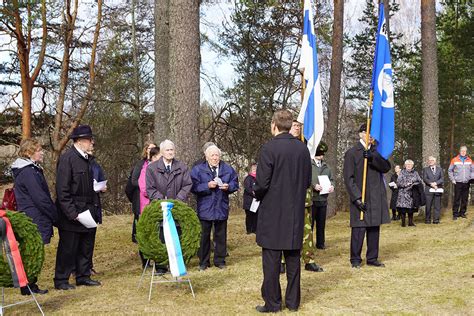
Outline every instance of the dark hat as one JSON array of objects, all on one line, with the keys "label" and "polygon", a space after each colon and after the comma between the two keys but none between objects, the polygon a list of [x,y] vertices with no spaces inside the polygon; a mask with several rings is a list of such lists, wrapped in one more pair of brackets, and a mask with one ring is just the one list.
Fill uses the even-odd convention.
[{"label": "dark hat", "polygon": [[319,156],[323,155],[327,152],[328,148],[328,147],[326,143],[322,141],[321,140],[316,150],[316,154],[314,155]]},{"label": "dark hat", "polygon": [[69,138],[71,139],[86,138],[92,138],[93,136],[91,127],[88,125],[80,125],[75,128]]},{"label": "dark hat", "polygon": [[359,131],[359,133],[364,132],[368,131],[367,130],[367,125],[368,124],[364,123],[360,126]]}]

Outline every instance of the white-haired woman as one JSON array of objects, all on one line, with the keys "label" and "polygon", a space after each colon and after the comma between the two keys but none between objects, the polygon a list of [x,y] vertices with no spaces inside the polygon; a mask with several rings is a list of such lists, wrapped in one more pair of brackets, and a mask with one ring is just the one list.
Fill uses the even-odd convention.
[{"label": "white-haired woman", "polygon": [[408,226],[416,226],[413,221],[413,215],[417,208],[417,206],[413,197],[415,188],[418,185],[422,183],[422,180],[418,173],[414,169],[414,163],[411,159],[406,160],[404,165],[404,169],[401,170],[397,180],[398,193],[397,202],[397,208],[401,211],[402,221],[401,226],[404,227],[406,226],[406,217],[408,213]]}]

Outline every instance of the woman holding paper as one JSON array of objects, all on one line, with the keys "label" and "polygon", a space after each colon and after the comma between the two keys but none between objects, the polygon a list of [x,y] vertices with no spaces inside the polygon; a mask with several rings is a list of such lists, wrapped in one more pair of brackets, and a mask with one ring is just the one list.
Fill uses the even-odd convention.
[{"label": "woman holding paper", "polygon": [[401,226],[404,227],[406,226],[406,216],[408,213],[408,226],[416,226],[413,221],[413,215],[417,208],[415,204],[414,195],[414,191],[417,185],[422,183],[422,180],[418,173],[413,169],[414,163],[412,160],[406,160],[405,162],[404,169],[400,173],[397,180],[397,186],[399,190],[397,200],[397,207],[400,211],[402,216],[402,222]]},{"label": "woman holding paper", "polygon": [[398,177],[401,171],[401,169],[399,165],[395,165],[394,172],[391,177],[390,180],[389,187],[392,191],[390,203],[390,208],[392,211],[392,220],[399,220],[400,218],[400,211],[398,211],[398,216],[397,213],[397,204],[398,190],[397,183]]},{"label": "woman holding paper", "polygon": [[246,214],[246,221],[245,219],[246,227],[246,233],[249,234],[256,233],[257,225],[257,212],[253,212],[249,209],[251,209],[252,202],[254,198],[253,186],[255,182],[256,176],[257,164],[253,163],[250,168],[250,171],[244,180],[243,206]]},{"label": "woman holding paper", "polygon": [[[43,162],[44,153],[41,145],[37,139],[24,139],[20,145],[19,156],[12,165],[12,169],[14,176],[14,191],[18,210],[25,213],[37,226],[44,244],[49,244],[53,233],[53,225],[58,219],[57,209],[51,198],[50,192],[40,164]],[[30,280],[30,287],[33,293],[44,294],[49,290],[41,290],[36,284],[36,280]],[[29,295],[30,293],[27,287],[21,287],[21,295]]]}]

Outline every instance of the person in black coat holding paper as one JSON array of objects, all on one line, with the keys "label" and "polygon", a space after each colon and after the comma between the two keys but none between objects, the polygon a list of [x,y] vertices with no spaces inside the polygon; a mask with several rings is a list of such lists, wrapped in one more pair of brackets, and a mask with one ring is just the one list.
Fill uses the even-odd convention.
[{"label": "person in black coat holding paper", "polygon": [[[345,153],[343,173],[345,185],[350,197],[350,215],[351,237],[350,261],[353,268],[359,269],[362,263],[361,254],[365,235],[367,235],[367,256],[366,254],[367,265],[378,267],[384,267],[384,264],[378,261],[380,225],[391,222],[390,221],[385,184],[383,174],[388,172],[391,167],[389,161],[383,158],[377,151],[374,145],[370,145],[368,150],[365,149],[366,132],[367,127],[364,123],[359,129],[359,140],[356,145],[351,148]],[[362,192],[364,161],[365,156],[368,161],[365,202],[362,202]],[[365,217],[360,221],[360,215],[362,211]]]},{"label": "person in black coat holding paper", "polygon": [[261,290],[265,305],[256,307],[258,312],[278,312],[281,308],[281,291],[279,280],[281,256],[283,251],[286,263],[287,285],[285,299],[286,307],[294,311],[298,309],[300,304],[300,281],[301,267],[300,263],[304,224],[306,191],[311,185],[311,160],[309,151],[305,144],[288,133],[292,125],[293,119],[291,112],[287,110],[279,110],[272,116],[271,129],[273,138],[261,147],[254,190],[256,199],[261,201],[259,207],[256,239],[258,244],[262,249],[262,258],[264,279]]},{"label": "person in black coat holding paper", "polygon": [[398,177],[400,173],[401,169],[399,165],[395,165],[394,169],[394,173],[391,176],[390,180],[389,187],[391,190],[390,208],[392,211],[392,220],[399,220],[401,217],[400,212],[399,210],[397,214],[397,205],[396,207],[397,202],[398,192],[398,188],[396,184],[397,182]]},{"label": "person in black coat holding paper", "polygon": [[246,223],[246,234],[256,234],[257,225],[257,221],[258,217],[257,212],[250,211],[251,205],[254,197],[253,187],[255,183],[256,176],[257,164],[253,163],[250,168],[250,170],[244,181],[243,205],[243,209],[245,210],[246,216],[245,225]]},{"label": "person in black coat holding paper", "polygon": [[70,137],[74,142],[73,146],[60,157],[57,168],[56,188],[57,202],[59,213],[59,222],[58,226],[59,240],[57,251],[54,283],[56,289],[67,290],[75,288],[68,281],[72,271],[75,270],[76,278],[76,285],[96,286],[101,283],[90,278],[90,265],[94,244],[94,237],[96,228],[87,228],[77,220],[80,213],[89,210],[94,220],[99,221],[97,194],[93,190],[93,176],[91,160],[87,152],[93,150],[94,142],[91,128],[87,125],[80,125],[73,130]]},{"label": "person in black coat holding paper", "polygon": [[431,155],[428,159],[428,166],[422,170],[422,178],[424,182],[425,186],[426,205],[425,212],[425,224],[431,224],[431,211],[432,207],[434,208],[433,217],[433,224],[440,224],[441,204],[441,200],[442,192],[430,192],[433,191],[438,190],[443,188],[444,180],[443,172],[442,168],[438,165],[436,165],[436,158]]}]

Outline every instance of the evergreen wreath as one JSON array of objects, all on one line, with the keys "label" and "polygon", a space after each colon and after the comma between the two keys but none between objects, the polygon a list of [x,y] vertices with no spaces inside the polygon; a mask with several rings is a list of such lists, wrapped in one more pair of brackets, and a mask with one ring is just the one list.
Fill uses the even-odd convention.
[{"label": "evergreen wreath", "polygon": [[201,227],[200,222],[194,210],[183,202],[175,200],[155,200],[145,207],[141,215],[137,224],[137,229],[136,238],[138,242],[139,248],[145,258],[153,260],[156,264],[163,265],[168,264],[168,257],[166,245],[162,243],[159,236],[160,224],[163,220],[163,216],[160,202],[172,202],[174,206],[171,211],[175,222],[180,224],[181,232],[180,241],[184,262],[187,264],[192,257],[196,255],[200,245],[200,241]]},{"label": "evergreen wreath", "polygon": [[[45,255],[43,242],[37,227],[27,215],[21,212],[7,211],[7,217],[10,221],[16,239],[19,244],[19,249],[26,274],[29,281],[36,280],[40,273],[43,265]],[[0,287],[13,287],[13,282],[9,265],[3,255],[0,259]]]}]

